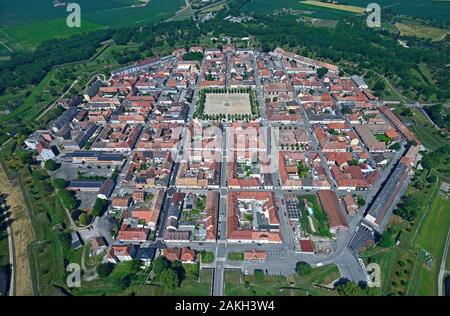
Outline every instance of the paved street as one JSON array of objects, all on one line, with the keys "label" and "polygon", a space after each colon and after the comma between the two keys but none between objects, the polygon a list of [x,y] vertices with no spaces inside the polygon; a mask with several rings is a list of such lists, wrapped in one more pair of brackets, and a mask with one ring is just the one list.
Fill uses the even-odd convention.
[{"label": "paved street", "polygon": [[[348,218],[349,222],[347,231],[339,231],[335,240],[331,241],[334,251],[328,254],[303,253],[301,250],[286,211],[285,195],[299,196],[297,195],[316,193],[317,190],[283,190],[281,186],[278,167],[278,152],[276,146],[272,142],[272,136],[277,135],[276,130],[280,124],[267,121],[264,96],[262,83],[257,70],[255,74],[256,90],[256,95],[259,106],[260,116],[259,121],[267,133],[264,143],[267,147],[267,153],[272,161],[272,175],[273,190],[279,221],[280,232],[283,242],[279,244],[248,242],[227,242],[228,209],[227,200],[229,192],[244,191],[257,192],[261,189],[229,189],[228,184],[229,177],[227,161],[231,158],[228,146],[230,141],[227,131],[228,123],[223,123],[224,135],[221,146],[222,158],[220,170],[219,206],[217,237],[217,242],[199,242],[195,241],[177,242],[165,242],[163,238],[165,225],[172,196],[175,192],[191,192],[199,194],[206,194],[208,190],[204,189],[184,189],[176,188],[176,177],[179,167],[179,163],[184,151],[183,145],[188,135],[188,129],[184,126],[181,139],[175,151],[174,162],[157,228],[155,241],[145,243],[145,246],[154,248],[179,247],[189,247],[198,251],[209,251],[214,253],[214,261],[209,264],[202,264],[202,268],[213,269],[213,282],[211,291],[214,296],[224,296],[224,275],[225,269],[237,269],[246,274],[252,274],[257,268],[269,275],[293,275],[297,262],[304,261],[315,267],[331,264],[336,264],[342,276],[355,282],[366,281],[367,274],[354,248],[349,247],[368,208],[373,204],[378,192],[398,161],[405,151],[404,146],[392,156],[388,164],[371,190],[357,192],[367,201],[366,205],[360,208],[356,216]],[[304,128],[309,138],[309,148],[306,152],[314,151],[319,153],[320,162],[333,189],[339,196],[348,195],[349,191],[338,191],[336,182],[330,171],[325,157],[322,152],[305,110],[295,92],[294,99],[300,106],[301,112],[300,120],[293,123]],[[248,250],[261,250],[266,252],[267,258],[264,262],[232,261],[228,260],[228,254],[234,252],[243,252]],[[189,109],[187,121],[191,123],[199,95],[200,79],[203,75],[205,61],[203,60],[200,74],[195,85],[192,86],[194,93]],[[132,156],[129,156],[123,165],[115,192],[121,192],[127,188],[123,184],[124,172],[128,167]],[[229,88],[231,80],[231,53],[227,53],[225,84]],[[103,233],[105,228],[100,223],[94,223],[95,230]],[[254,69],[257,69],[256,54],[253,58]],[[370,158],[371,164],[376,163]],[[144,127],[148,127],[148,121]]]}]

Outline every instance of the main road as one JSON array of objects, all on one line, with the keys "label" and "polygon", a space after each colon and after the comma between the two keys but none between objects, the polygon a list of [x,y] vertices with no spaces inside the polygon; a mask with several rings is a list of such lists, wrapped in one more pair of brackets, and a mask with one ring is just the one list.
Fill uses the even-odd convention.
[{"label": "main road", "polygon": [[[285,211],[285,205],[282,201],[284,192],[281,187],[277,167],[273,171],[272,175],[275,197],[277,201],[280,223],[280,231],[283,240],[283,244],[237,243],[227,243],[227,197],[230,190],[228,186],[227,163],[228,159],[227,134],[225,129],[222,144],[222,156],[219,209],[217,241],[213,243],[186,242],[172,243],[164,243],[163,239],[164,225],[171,195],[176,191],[175,180],[178,164],[175,164],[168,187],[167,193],[159,225],[157,242],[150,244],[155,247],[174,247],[187,246],[199,251],[212,251],[216,255],[212,264],[203,264],[202,268],[214,268],[212,290],[213,296],[224,296],[224,269],[240,269],[246,273],[250,273],[256,269],[261,269],[269,273],[290,274],[295,273],[295,267],[298,261],[305,261],[315,267],[334,263],[338,266],[341,276],[355,282],[367,281],[367,274],[363,265],[357,254],[349,245],[356,233],[365,213],[388,174],[403,153],[404,148],[395,154],[390,163],[371,191],[364,193],[367,202],[350,221],[348,230],[338,233],[335,250],[330,254],[316,254],[304,253],[297,250],[296,240]],[[320,154],[322,163],[329,179],[333,184],[335,191],[337,188],[336,183],[330,172],[325,158],[321,152],[306,115],[306,111],[295,94],[294,99],[299,102],[303,115],[299,122],[307,130],[312,148]],[[231,252],[241,252],[254,249],[266,251],[268,258],[264,263],[243,261],[239,262],[228,261],[227,255]],[[259,104],[261,124],[270,129],[270,123],[266,118],[264,97],[260,77],[256,71],[256,93]],[[188,122],[191,121],[198,97],[200,79],[204,70],[201,66],[201,73],[194,87],[194,95],[188,116]],[[177,154],[181,154],[182,145],[182,141],[177,148]],[[182,139],[186,138],[186,129],[184,129]],[[274,153],[268,149],[270,155],[274,160]],[[272,146],[270,142],[267,142],[268,146]],[[253,60],[256,68],[256,59]]]}]

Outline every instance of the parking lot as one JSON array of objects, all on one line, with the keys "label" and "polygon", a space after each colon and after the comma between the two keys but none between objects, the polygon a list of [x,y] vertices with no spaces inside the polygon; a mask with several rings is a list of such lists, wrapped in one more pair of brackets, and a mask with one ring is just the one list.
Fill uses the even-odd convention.
[{"label": "parking lot", "polygon": [[292,220],[297,220],[300,218],[300,214],[297,200],[287,200],[286,203],[287,214],[289,219]]},{"label": "parking lot", "polygon": [[76,197],[81,203],[79,208],[82,210],[87,209],[92,209],[93,206],[97,198],[97,192],[76,192]]},{"label": "parking lot", "polygon": [[266,261],[272,261],[285,260],[286,258],[286,253],[284,252],[266,252],[267,258],[266,256]]},{"label": "parking lot", "polygon": [[114,167],[103,166],[79,165],[71,163],[63,162],[58,170],[54,174],[54,178],[62,178],[68,180],[73,180],[78,178],[80,173],[82,173],[84,177],[92,177],[97,176],[107,178],[111,177],[114,170]]}]

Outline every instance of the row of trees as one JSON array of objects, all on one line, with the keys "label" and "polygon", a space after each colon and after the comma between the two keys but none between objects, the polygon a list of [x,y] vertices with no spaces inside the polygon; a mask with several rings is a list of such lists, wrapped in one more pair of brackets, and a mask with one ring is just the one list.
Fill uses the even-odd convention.
[{"label": "row of trees", "polygon": [[427,114],[428,114],[435,124],[442,128],[446,128],[450,130],[450,115],[445,111],[444,107],[440,104],[435,105],[423,107]]},{"label": "row of trees", "polygon": [[[437,182],[437,178],[433,171],[434,168],[438,168],[442,165],[447,166],[450,159],[450,144],[446,144],[431,152],[427,153],[423,153],[421,164],[424,169],[420,172],[428,174],[426,181],[430,184]],[[424,206],[420,196],[412,194],[403,197],[398,207],[393,213],[411,222],[416,218],[418,211]],[[421,190],[427,185],[422,181],[422,177],[417,174],[413,184],[416,189]]]},{"label": "row of trees", "polygon": [[[248,120],[259,118],[259,111],[258,102],[256,96],[256,92],[249,87],[241,87],[237,88],[208,88],[202,89],[199,93],[198,102],[197,100],[196,110],[193,116],[195,118],[211,120],[222,120],[226,118],[230,121],[243,120],[250,121]],[[251,109],[251,114],[230,114],[226,115],[222,113],[218,114],[205,114],[206,94],[218,94],[220,93],[247,93],[249,94]]]},{"label": "row of trees", "polygon": [[189,52],[183,55],[183,60],[186,61],[197,61],[202,62],[203,58],[203,54],[200,52]]},{"label": "row of trees", "polygon": [[103,214],[106,210],[108,206],[108,200],[97,198],[93,207],[91,214],[94,216],[102,216]]},{"label": "row of trees", "polygon": [[376,288],[365,286],[367,285],[360,285],[350,281],[346,280],[343,280],[345,281],[339,283],[335,288],[341,297],[342,296],[374,296],[378,295],[378,291]]},{"label": "row of trees", "polygon": [[[397,37],[387,30],[366,28],[365,17],[346,17],[334,28],[312,28],[303,24],[296,24],[297,32],[292,32],[292,22],[283,16],[269,15],[257,12],[250,13],[254,19],[244,24],[234,25],[221,23],[220,16],[202,26],[216,36],[223,34],[234,37],[243,37],[251,34],[262,44],[261,49],[267,52],[272,50],[278,46],[294,50],[303,55],[314,58],[321,57],[329,60],[334,63],[347,62],[344,68],[352,72],[356,70],[372,70],[396,79],[396,83],[407,89],[411,88],[417,93],[443,101],[450,97],[450,73],[446,70],[446,66],[450,61],[450,56],[446,51],[448,50],[446,41],[435,41],[413,38],[407,40],[413,43],[408,50],[397,44]],[[417,77],[421,72],[419,65],[424,64],[431,69],[435,79],[440,78],[435,82],[428,82]],[[358,66],[349,66],[349,62]],[[349,41],[353,45],[348,45]]]},{"label": "row of trees", "polygon": [[[279,45],[295,49],[305,56],[326,58],[334,62],[347,61],[355,62],[365,68],[385,72],[402,79],[399,83],[428,94],[435,94],[440,101],[450,97],[450,75],[445,66],[450,63],[450,56],[446,52],[445,41],[432,42],[422,39],[414,39],[415,46],[405,49],[398,44],[395,37],[386,30],[375,30],[367,28],[361,17],[345,17],[346,21],[338,23],[335,29],[327,28],[314,28],[301,24],[296,25],[298,32],[292,32],[292,23],[283,17],[254,12],[250,14],[254,19],[243,24],[235,24],[223,21],[223,17],[234,12],[238,13],[250,0],[236,0],[230,2],[228,10],[220,11],[214,19],[202,24],[202,28],[197,28],[192,20],[168,22],[162,28],[159,23],[154,23],[142,28],[130,27],[115,30],[107,29],[73,36],[68,39],[54,39],[44,42],[33,52],[21,52],[14,54],[11,60],[0,65],[0,93],[11,87],[24,87],[25,85],[38,83],[53,66],[87,59],[94,55],[102,42],[112,38],[117,44],[125,44],[129,42],[141,43],[138,51],[146,56],[171,50],[176,46],[187,48],[191,45],[198,43],[198,38],[208,35],[218,37],[223,34],[233,37],[244,37],[252,34],[261,44],[264,51],[272,50]],[[421,62],[430,67],[436,76],[436,83],[428,83],[418,82],[412,69],[417,70]]]},{"label": "row of trees", "polygon": [[132,261],[127,261],[114,265],[110,263],[103,263],[98,266],[96,270],[99,276],[103,278],[109,278],[113,283],[115,285],[123,290],[129,288],[132,283],[137,281],[141,265],[139,260],[130,260]]},{"label": "row of trees", "polygon": [[54,39],[43,42],[38,46],[34,52],[24,51],[16,52],[9,61],[0,64],[0,93],[5,92],[8,88],[17,87],[22,88],[29,84],[34,85],[40,82],[45,75],[53,66],[88,59],[96,53],[96,49],[100,46],[103,41],[110,39],[114,31],[112,30],[99,30],[85,34],[73,36],[67,39]]},{"label": "row of trees", "polygon": [[57,190],[57,194],[62,203],[64,207],[70,211],[76,209],[79,203],[79,202],[76,198],[74,193],[64,188],[63,189],[59,189]]},{"label": "row of trees", "polygon": [[297,151],[301,149],[303,150],[307,147],[306,146],[305,144],[301,144],[297,143],[295,144],[281,144],[280,146],[282,150],[289,150],[289,149],[293,150],[297,150]]},{"label": "row of trees", "polygon": [[259,103],[257,99],[256,93],[255,91],[250,89],[249,94],[251,110],[252,115],[255,117],[259,117]]}]

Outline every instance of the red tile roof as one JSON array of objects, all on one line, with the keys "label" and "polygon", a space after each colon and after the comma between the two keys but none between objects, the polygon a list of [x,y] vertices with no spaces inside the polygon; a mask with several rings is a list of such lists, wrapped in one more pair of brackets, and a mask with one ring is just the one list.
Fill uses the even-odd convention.
[{"label": "red tile roof", "polygon": [[180,260],[182,250],[179,248],[167,248],[163,249],[163,256],[165,256],[167,260],[171,261],[175,261]]},{"label": "red tile roof", "polygon": [[335,192],[329,190],[319,191],[318,195],[321,205],[328,217],[329,223],[329,227],[332,229],[336,229],[341,227],[344,228],[348,227],[348,223],[346,217],[342,212],[340,206],[338,198]]},{"label": "red tile roof", "polygon": [[267,255],[265,251],[253,250],[249,250],[251,251],[245,251],[244,254],[244,259],[247,260],[251,261],[256,260],[266,260]]},{"label": "red tile roof", "polygon": [[309,252],[313,253],[314,251],[313,244],[311,240],[307,239],[303,239],[299,241],[301,251],[305,252]]},{"label": "red tile roof", "polygon": [[189,248],[185,247],[186,248],[182,248],[181,255],[180,257],[181,261],[186,262],[186,261],[190,262],[195,261],[196,255],[196,251]]}]

